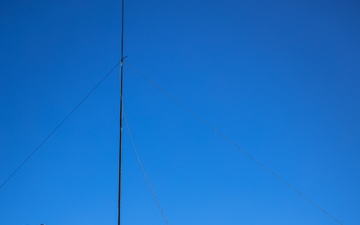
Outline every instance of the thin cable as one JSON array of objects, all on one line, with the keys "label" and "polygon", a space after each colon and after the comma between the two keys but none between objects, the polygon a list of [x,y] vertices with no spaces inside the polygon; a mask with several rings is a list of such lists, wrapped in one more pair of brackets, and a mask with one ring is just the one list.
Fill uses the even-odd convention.
[{"label": "thin cable", "polygon": [[61,126],[79,107],[95,90],[115,69],[117,66],[118,68],[119,63],[118,63],[95,85],[92,89],[76,106],[55,128],[51,131],[51,133],[46,136],[46,137],[28,156],[2,183],[0,186],[0,190],[22,167],[40,148]]},{"label": "thin cable", "polygon": [[248,152],[241,148],[240,146],[225,135],[192,110],[180,102],[175,96],[165,89],[160,86],[159,84],[152,80],[147,77],[133,66],[127,62],[127,65],[139,75],[156,88],[165,95],[175,102],[180,106],[191,114],[221,137],[227,142],[232,145],[252,160],[259,165],[273,176],[292,190],[294,191],[307,201],[314,206],[319,209],[338,224],[343,225],[341,222],[323,208],[316,203],[288,182],[283,178],[261,162],[253,156]]},{"label": "thin cable", "polygon": [[137,160],[142,172],[148,186],[152,195],[163,218],[166,224],[169,225],[169,223],[162,208],[158,199],[148,177],[143,165],[140,159],[132,134],[130,130],[129,124],[126,116],[125,109],[124,111],[124,117],[126,125],[129,135]]}]

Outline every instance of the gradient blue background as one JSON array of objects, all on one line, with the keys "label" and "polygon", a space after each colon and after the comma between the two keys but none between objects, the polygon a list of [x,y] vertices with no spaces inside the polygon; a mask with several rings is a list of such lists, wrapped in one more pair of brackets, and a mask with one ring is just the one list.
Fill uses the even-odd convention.
[{"label": "gradient blue background", "polygon": [[[268,1],[202,0],[164,1],[128,0],[126,4],[126,49],[127,61],[176,96],[179,100],[342,222],[348,225],[360,224],[360,153],[360,89],[360,4],[356,1]],[[118,61],[120,56],[121,2],[112,0],[92,1],[78,0],[46,1],[2,0],[0,7],[0,104],[0,183],[10,174]],[[272,176],[139,76],[130,67],[125,67],[125,109],[141,159],[160,202],[171,225],[225,224],[270,225],[331,225],[336,223]],[[117,224],[117,181],[119,80],[116,70],[39,150],[34,156],[0,191],[0,225],[12,225]],[[127,132],[124,134],[123,224],[165,224],[149,191],[133,152]]]}]

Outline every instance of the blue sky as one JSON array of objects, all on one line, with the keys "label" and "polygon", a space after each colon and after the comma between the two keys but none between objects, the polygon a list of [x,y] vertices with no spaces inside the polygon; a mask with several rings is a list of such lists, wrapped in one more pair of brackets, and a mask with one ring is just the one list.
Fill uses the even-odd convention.
[{"label": "blue sky", "polygon": [[[236,1],[232,0],[212,1],[197,0],[171,1],[160,0],[152,1],[135,0],[126,2],[125,53],[127,62],[174,95],[181,102],[315,202],[344,224],[358,224],[360,205],[359,183],[360,97],[360,25],[359,4],[355,1]],[[125,66],[125,84],[124,93],[125,109],[138,152],[162,207],[171,225],[214,224],[278,225],[285,224],[338,224],[286,186],[137,74],[130,66]],[[120,59],[121,2],[112,0],[94,1],[75,0],[69,1],[13,1],[3,0],[0,9],[0,103],[0,182],[4,181],[16,168]],[[118,71],[114,71],[0,191],[0,224],[9,225],[116,224],[119,88]],[[131,146],[129,135],[124,133],[123,224],[165,224],[142,175]]]}]

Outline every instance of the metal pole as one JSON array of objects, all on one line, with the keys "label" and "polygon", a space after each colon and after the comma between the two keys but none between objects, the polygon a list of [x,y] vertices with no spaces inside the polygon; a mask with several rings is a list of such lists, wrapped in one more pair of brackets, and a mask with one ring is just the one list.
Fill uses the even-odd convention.
[{"label": "metal pole", "polygon": [[120,118],[119,147],[119,168],[118,189],[118,225],[120,225],[120,219],[121,199],[122,178],[122,136],[123,110],[123,70],[124,64],[123,66],[124,54],[124,0],[122,0],[122,25],[121,30],[122,34],[121,35],[121,49],[120,70]]}]

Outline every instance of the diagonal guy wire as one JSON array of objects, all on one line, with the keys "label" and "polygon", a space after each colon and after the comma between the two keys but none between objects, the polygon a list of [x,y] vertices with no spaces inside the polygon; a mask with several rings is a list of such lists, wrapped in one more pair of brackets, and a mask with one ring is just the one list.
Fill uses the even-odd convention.
[{"label": "diagonal guy wire", "polygon": [[63,120],[52,130],[40,144],[36,147],[20,165],[3,181],[0,186],[0,189],[18,172],[26,162],[30,160],[32,156],[36,153],[45,142],[59,129],[62,125],[82,104],[98,87],[115,69],[116,68],[118,67],[119,63],[117,63],[99,82],[95,85],[87,95],[83,98]]},{"label": "diagonal guy wire", "polygon": [[152,186],[145,170],[138,154],[136,146],[130,130],[129,124],[124,109],[124,117],[128,131],[129,135],[133,148],[134,151],[136,155],[137,160],[142,172],[148,186],[152,195],[164,220],[167,225],[170,225],[161,206],[159,201]]},{"label": "diagonal guy wire", "polygon": [[150,79],[138,70],[133,66],[127,62],[125,63],[136,73],[157,89],[166,96],[172,100],[195,117],[209,128],[215,132],[227,142],[232,145],[238,150],[248,157],[256,163],[289,188],[294,191],[311,204],[320,210],[330,218],[340,225],[344,225],[340,221],[328,212],[323,208],[308,197],[298,189],[292,185],[279,175],[253,156],[248,152],[242,148],[235,142],[233,141],[213,126],[199,115],[179,101],[175,96],[165,89],[161,87],[158,83]]}]

